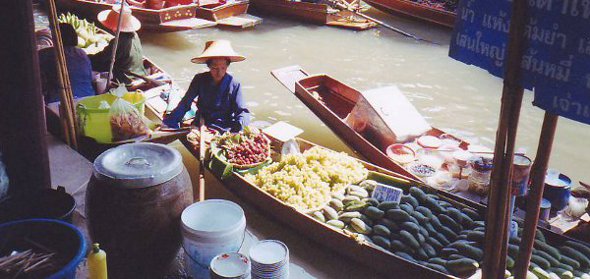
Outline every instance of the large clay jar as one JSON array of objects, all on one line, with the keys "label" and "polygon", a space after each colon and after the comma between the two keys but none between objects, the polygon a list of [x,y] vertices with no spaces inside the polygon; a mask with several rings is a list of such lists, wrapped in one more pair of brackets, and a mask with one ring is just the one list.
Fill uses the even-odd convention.
[{"label": "large clay jar", "polygon": [[89,232],[93,242],[98,242],[107,253],[109,278],[156,278],[166,273],[177,254],[181,243],[180,218],[183,209],[192,203],[192,188],[190,178],[184,166],[179,152],[165,145],[148,143],[133,143],[110,149],[99,156],[94,163],[94,173],[89,183],[86,195],[86,212],[88,220]]}]

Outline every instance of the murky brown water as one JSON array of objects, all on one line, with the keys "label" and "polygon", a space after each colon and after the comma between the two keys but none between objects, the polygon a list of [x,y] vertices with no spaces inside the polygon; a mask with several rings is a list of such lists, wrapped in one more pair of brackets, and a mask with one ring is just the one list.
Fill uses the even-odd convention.
[{"label": "murky brown water", "polygon": [[[398,18],[371,10],[369,14],[425,38],[441,43],[436,45],[414,41],[382,28],[359,32],[323,26],[318,26],[277,18],[264,18],[264,23],[253,29],[240,31],[213,28],[162,34],[141,34],[146,54],[175,77],[180,84],[186,87],[195,73],[207,69],[203,66],[192,64],[189,60],[200,53],[205,41],[223,38],[230,39],[235,49],[248,57],[245,62],[232,64],[229,69],[243,84],[246,97],[257,120],[273,121],[285,120],[306,130],[304,137],[317,143],[339,150],[350,151],[312,112],[269,74],[272,69],[295,64],[300,65],[310,73],[326,73],[361,90],[390,85],[398,85],[434,127],[459,131],[469,139],[493,147],[499,112],[502,81],[477,68],[460,63],[448,57],[448,44],[451,34],[450,30],[406,19]],[[550,166],[567,174],[575,181],[589,181],[590,175],[586,171],[590,165],[590,126],[560,118]],[[534,158],[544,111],[531,105],[532,93],[527,91],[523,104],[517,144]]]}]

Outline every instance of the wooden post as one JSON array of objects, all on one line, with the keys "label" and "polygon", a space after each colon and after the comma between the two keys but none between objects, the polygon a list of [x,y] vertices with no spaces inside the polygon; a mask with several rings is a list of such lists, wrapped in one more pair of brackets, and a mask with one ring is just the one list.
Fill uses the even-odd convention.
[{"label": "wooden post", "polygon": [[496,136],[496,144],[494,154],[494,166],[489,194],[485,237],[483,269],[483,278],[504,278],[507,244],[508,216],[511,182],[511,170],[521,105],[524,90],[520,84],[522,73],[520,66],[525,47],[524,31],[527,20],[527,2],[523,0],[513,0],[512,17],[510,28],[506,66],[504,76],[504,83],[499,124]]},{"label": "wooden post", "polygon": [[0,1],[0,28],[5,37],[0,48],[0,94],[2,98],[0,105],[0,148],[2,152],[3,160],[6,165],[10,183],[9,194],[26,194],[41,188],[49,188],[51,184],[46,138],[46,131],[43,98],[41,92],[39,64],[34,34],[34,24],[32,8],[32,1],[12,0]]},{"label": "wooden post", "polygon": [[526,278],[536,233],[536,228],[539,218],[540,206],[543,196],[545,176],[550,156],[558,119],[558,116],[546,111],[544,118],[543,126],[541,131],[537,153],[531,172],[531,187],[527,199],[527,205],[525,221],[520,246],[519,253],[514,270],[515,274],[515,278]]}]

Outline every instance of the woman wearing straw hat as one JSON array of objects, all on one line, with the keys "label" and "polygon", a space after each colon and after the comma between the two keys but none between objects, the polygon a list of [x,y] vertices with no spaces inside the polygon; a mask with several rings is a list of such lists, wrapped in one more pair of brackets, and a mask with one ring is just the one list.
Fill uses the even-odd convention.
[{"label": "woman wearing straw hat", "polygon": [[229,41],[225,40],[208,41],[201,55],[191,60],[191,62],[199,64],[206,64],[210,71],[195,75],[185,95],[175,109],[164,119],[163,123],[170,128],[178,128],[183,117],[190,108],[194,99],[198,97],[197,103],[198,111],[197,119],[202,116],[206,126],[221,132],[229,131],[233,132],[237,132],[249,124],[250,114],[244,102],[240,83],[231,75],[226,72],[228,67],[231,62],[237,62],[245,60],[245,57],[238,54],[234,51]]},{"label": "woman wearing straw hat", "polygon": [[[113,68],[113,77],[120,82],[129,83],[130,79],[126,73],[131,72],[135,74],[144,76],[148,74],[143,65],[143,53],[141,43],[136,32],[141,28],[141,24],[139,20],[131,14],[131,10],[128,6],[123,9],[123,16],[120,28],[120,32],[115,61]],[[115,40],[111,40],[108,46],[99,53],[90,56],[94,71],[106,72],[109,71],[110,63]],[[112,10],[105,10],[100,12],[97,17],[99,22],[104,26],[113,32],[117,31],[120,12],[120,6],[114,6]]]}]

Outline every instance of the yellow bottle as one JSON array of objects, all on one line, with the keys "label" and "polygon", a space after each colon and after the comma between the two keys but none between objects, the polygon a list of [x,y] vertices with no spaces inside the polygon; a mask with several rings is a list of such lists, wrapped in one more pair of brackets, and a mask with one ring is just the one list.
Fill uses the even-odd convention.
[{"label": "yellow bottle", "polygon": [[94,243],[92,250],[89,254],[87,260],[88,271],[89,279],[107,279],[107,268],[106,255],[105,251],[101,250],[98,243]]}]

